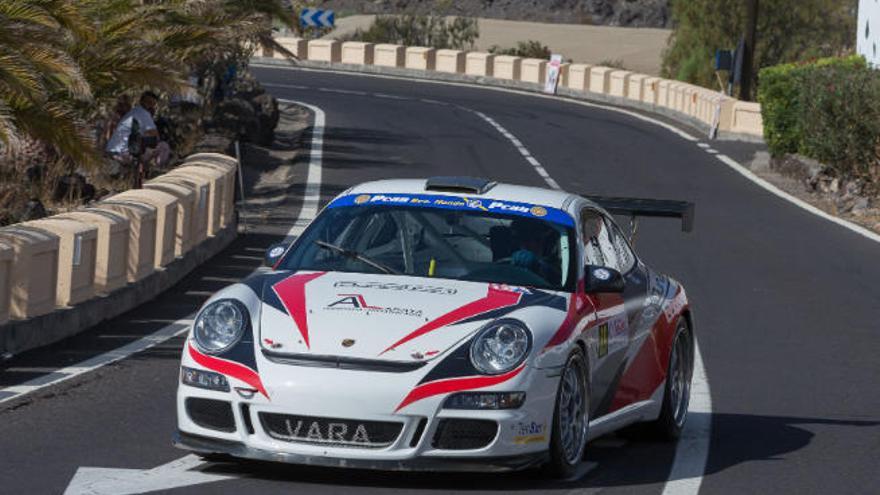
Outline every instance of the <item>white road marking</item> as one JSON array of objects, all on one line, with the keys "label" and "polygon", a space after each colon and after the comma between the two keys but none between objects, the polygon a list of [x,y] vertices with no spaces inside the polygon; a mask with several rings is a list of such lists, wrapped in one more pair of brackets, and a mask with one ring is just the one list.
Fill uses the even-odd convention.
[{"label": "white road marking", "polygon": [[668,480],[664,486],[663,495],[698,495],[705,471],[711,435],[712,407],[710,389],[698,343],[695,337],[694,347],[695,351],[691,393],[687,421],[677,444],[674,461]]},{"label": "white road marking", "polygon": [[300,85],[286,84],[278,83],[260,83],[266,87],[277,87],[293,89],[302,90],[307,90],[311,87]]},{"label": "white road marking", "polygon": [[[184,318],[173,322],[153,333],[111,351],[90,358],[71,366],[55,370],[17,385],[0,389],[0,403],[20,398],[50,385],[54,385],[107,365],[116,362],[153,347],[188,331],[196,314],[193,313]],[[287,234],[288,238],[300,235],[305,226],[317,215],[320,202],[320,193],[322,169],[322,156],[323,136],[326,123],[325,113],[319,108],[309,104],[287,100],[279,100],[303,106],[314,112],[315,118],[310,154],[311,158],[309,165],[302,207],[294,225]],[[190,291],[195,294],[200,291]]]},{"label": "white road marking", "polygon": [[23,396],[50,385],[55,385],[72,378],[126,358],[136,353],[143,351],[186,332],[191,324],[195,314],[191,314],[187,318],[176,321],[149,335],[118,348],[83,361],[71,366],[55,370],[46,375],[42,375],[15,386],[11,386],[0,390],[0,396],[12,394],[0,400],[1,403]]},{"label": "white road marking", "polygon": [[279,101],[299,105],[307,108],[314,113],[314,121],[311,139],[310,156],[302,207],[299,215],[287,235],[288,239],[298,237],[318,214],[320,205],[320,189],[322,177],[323,142],[326,124],[326,115],[324,111],[313,105],[293,100],[279,99]]},{"label": "white road marking", "polygon": [[63,495],[131,495],[173,489],[225,480],[235,478],[232,476],[206,473],[190,470],[204,463],[197,455],[189,455],[152,469],[128,469],[81,467],[77,470]]},{"label": "white road marking", "polygon": [[[475,88],[491,91],[510,93],[557,101],[563,101],[582,106],[606,110],[630,116],[636,119],[656,125],[665,129],[688,141],[695,142],[699,139],[673,125],[637,112],[617,107],[563,97],[509,88],[481,85],[477,83],[471,83],[409,78],[405,77],[379,74],[371,74],[329,69],[317,69],[301,67],[288,67],[269,64],[251,63],[251,66],[273,69],[312,72],[334,73],[358,77],[369,77],[382,79],[401,80],[423,84],[431,84]],[[267,84],[263,86],[288,87],[299,89],[293,85],[273,84]]]},{"label": "white road marking", "polygon": [[706,143],[702,142],[698,142],[697,145],[698,147],[706,149],[711,147],[710,146],[708,143]]},{"label": "white road marking", "polygon": [[876,242],[880,242],[880,235],[868,229],[856,224],[834,216],[782,190],[765,180],[756,175],[750,170],[724,154],[720,154],[715,157],[751,181],[778,197],[790,202],[809,212],[843,227],[860,235]]},{"label": "white road marking", "polygon": [[317,90],[323,92],[340,94],[362,96],[367,96],[368,93],[362,91],[348,90],[329,88],[325,88],[321,87]]},{"label": "white road marking", "polygon": [[499,124],[492,118],[481,112],[464,108],[472,112],[488,123],[512,143],[517,150],[534,169],[543,180],[553,189],[560,190],[561,188],[557,182],[550,176],[542,165],[516,137]]},{"label": "white road marking", "polygon": [[412,100],[410,99],[412,98],[395,95],[382,93],[373,93],[370,95],[379,98],[398,100]]},{"label": "white road marking", "polygon": [[719,152],[716,150],[712,148],[706,148],[705,151],[710,154],[717,155]]}]

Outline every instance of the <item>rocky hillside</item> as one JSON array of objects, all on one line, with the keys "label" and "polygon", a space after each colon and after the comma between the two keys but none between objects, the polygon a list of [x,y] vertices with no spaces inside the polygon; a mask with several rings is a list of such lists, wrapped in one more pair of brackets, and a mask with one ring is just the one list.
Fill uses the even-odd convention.
[{"label": "rocky hillside", "polygon": [[636,27],[670,27],[669,0],[319,0],[314,3],[323,8],[333,9],[342,14],[402,14],[409,13],[426,14],[459,15],[513,20]]}]

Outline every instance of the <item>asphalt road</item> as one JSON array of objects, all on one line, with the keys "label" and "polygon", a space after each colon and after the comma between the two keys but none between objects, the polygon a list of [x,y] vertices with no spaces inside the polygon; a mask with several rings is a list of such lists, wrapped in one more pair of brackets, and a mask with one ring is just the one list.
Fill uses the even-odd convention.
[{"label": "asphalt road", "polygon": [[[303,101],[322,108],[327,115],[321,195],[324,202],[354,183],[377,178],[463,174],[485,176],[506,182],[543,186],[545,181],[511,141],[474,112],[480,112],[511,132],[562,188],[582,193],[688,199],[697,203],[696,231],[684,235],[672,221],[642,222],[635,247],[646,262],[684,282],[695,309],[697,333],[711,392],[711,438],[700,493],[876,493],[880,484],[880,361],[877,357],[880,308],[880,244],[813,215],[768,193],[725,165],[703,147],[654,124],[621,113],[549,99],[473,88],[301,70],[257,69],[258,77],[279,97]],[[0,405],[0,493],[62,493],[80,466],[150,470],[184,456],[169,445],[175,422],[174,402],[181,338],[176,338],[124,360]],[[172,493],[369,493],[437,491],[567,493],[662,493],[672,475],[676,446],[611,435],[589,446],[590,469],[580,479],[549,484],[529,472],[506,475],[423,475],[311,469],[260,463],[203,466],[197,471],[230,478],[176,490]],[[66,342],[14,358],[0,364],[0,400],[5,388],[43,375],[49,380],[59,369],[152,332],[193,312],[211,292],[248,273],[260,263],[262,249],[279,237],[275,229],[256,228],[161,298]],[[753,145],[711,142],[713,149],[742,160],[754,150]],[[276,206],[275,222],[295,218],[299,207],[294,193]],[[305,178],[306,162],[300,157],[291,164],[299,185]],[[284,144],[308,141],[308,132],[288,138]]]}]

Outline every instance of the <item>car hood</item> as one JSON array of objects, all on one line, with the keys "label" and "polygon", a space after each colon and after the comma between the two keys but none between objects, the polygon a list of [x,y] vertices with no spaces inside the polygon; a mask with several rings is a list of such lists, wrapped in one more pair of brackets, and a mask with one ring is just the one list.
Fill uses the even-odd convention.
[{"label": "car hood", "polygon": [[329,272],[282,272],[263,283],[259,335],[260,346],[265,350],[280,354],[326,356],[397,361],[431,360],[442,354],[490,320],[510,313],[525,305],[537,303],[565,307],[565,298],[522,288],[483,283],[400,276]]}]

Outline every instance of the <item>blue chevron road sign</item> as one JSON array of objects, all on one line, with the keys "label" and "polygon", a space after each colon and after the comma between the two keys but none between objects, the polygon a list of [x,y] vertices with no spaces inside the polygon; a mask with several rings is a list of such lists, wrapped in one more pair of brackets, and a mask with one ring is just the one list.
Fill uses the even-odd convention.
[{"label": "blue chevron road sign", "polygon": [[300,17],[301,25],[304,27],[334,27],[335,19],[335,13],[331,10],[323,10],[307,8],[302,10]]}]

